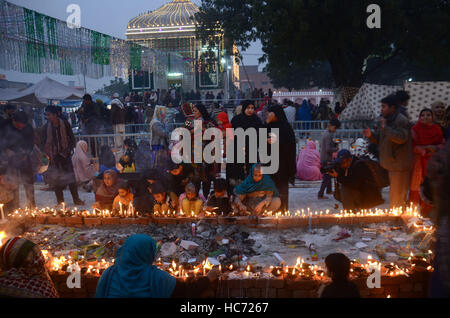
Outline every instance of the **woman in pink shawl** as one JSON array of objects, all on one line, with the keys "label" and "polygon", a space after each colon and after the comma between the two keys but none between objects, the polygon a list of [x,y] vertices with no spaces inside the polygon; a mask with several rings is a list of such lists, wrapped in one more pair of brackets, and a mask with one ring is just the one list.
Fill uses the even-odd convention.
[{"label": "woman in pink shawl", "polygon": [[316,181],[322,179],[322,175],[320,171],[320,153],[316,149],[316,144],[312,141],[308,141],[306,145],[305,149],[301,150],[297,158],[297,176],[300,180],[309,181]]},{"label": "woman in pink shawl", "polygon": [[72,162],[75,174],[76,181],[78,185],[83,185],[83,188],[87,191],[91,189],[86,185],[95,177],[95,172],[94,167],[87,155],[88,146],[85,141],[82,140],[77,143],[74,153],[72,157]]}]

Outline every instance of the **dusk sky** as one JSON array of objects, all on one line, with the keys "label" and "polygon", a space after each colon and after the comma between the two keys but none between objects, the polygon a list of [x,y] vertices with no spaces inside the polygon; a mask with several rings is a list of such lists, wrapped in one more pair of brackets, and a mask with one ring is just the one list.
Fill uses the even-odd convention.
[{"label": "dusk sky", "polygon": [[[67,6],[71,4],[78,4],[81,9],[81,26],[91,29],[120,38],[125,39],[125,33],[128,22],[139,14],[150,10],[154,11],[171,0],[130,0],[126,1],[120,0],[7,0],[10,2],[42,13],[65,21],[69,15],[66,11]],[[245,65],[254,65],[258,64],[258,59],[262,54],[260,42],[256,42],[244,54],[244,61]],[[195,4],[200,5],[202,0],[190,0]]]}]

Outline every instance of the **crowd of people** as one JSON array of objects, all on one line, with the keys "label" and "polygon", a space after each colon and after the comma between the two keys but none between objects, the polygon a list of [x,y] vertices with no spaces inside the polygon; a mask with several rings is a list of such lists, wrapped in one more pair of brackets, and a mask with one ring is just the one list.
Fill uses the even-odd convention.
[{"label": "crowd of people", "polygon": [[[123,154],[117,161],[110,145],[101,145],[98,164],[90,157],[88,141],[82,140],[76,142],[70,124],[59,107],[49,106],[45,108],[47,123],[42,127],[33,129],[27,114],[8,105],[4,116],[0,123],[0,200],[5,206],[5,212],[19,207],[19,185],[24,185],[28,207],[35,207],[34,188],[35,176],[42,173],[44,181],[53,189],[58,205],[64,202],[63,190],[68,187],[75,205],[85,205],[78,195],[79,188],[94,192],[95,202],[91,208],[111,211],[118,216],[127,211],[159,215],[172,212],[200,216],[215,212],[224,215],[258,215],[266,211],[289,210],[289,183],[294,183],[295,177],[308,181],[322,181],[317,199],[325,199],[325,191],[342,203],[344,209],[354,211],[378,206],[384,202],[380,192],[383,187],[390,186],[389,202],[391,207],[404,207],[411,202],[420,206],[423,214],[427,215],[434,205],[437,212],[436,220],[439,225],[438,255],[445,255],[448,248],[448,217],[445,213],[448,208],[448,196],[445,191],[449,179],[448,150],[450,111],[442,102],[437,102],[422,110],[417,121],[411,121],[408,111],[408,92],[400,91],[381,99],[381,115],[374,129],[367,128],[362,132],[366,140],[357,141],[356,146],[369,145],[361,153],[339,148],[339,141],[335,135],[341,124],[337,117],[332,115],[325,101],[315,109],[306,99],[301,106],[287,102],[280,105],[267,97],[259,107],[254,101],[245,100],[237,107],[231,120],[225,110],[212,105],[185,103],[172,112],[172,106],[155,105],[148,123],[151,137],[137,143],[132,139],[122,140]],[[212,270],[206,278],[190,283],[181,283],[152,265],[158,252],[158,246],[152,238],[144,235],[137,235],[129,238],[117,253],[119,261],[102,275],[97,290],[96,297],[182,297],[203,292],[217,279],[218,273]],[[265,143],[270,150],[273,143],[271,129],[279,129],[279,150],[283,155],[283,163],[274,175],[265,174],[265,165],[252,160],[250,140],[245,139],[245,162],[222,165],[207,163],[173,163],[170,156],[169,130],[166,124],[180,114],[193,138],[212,126],[223,130],[224,145],[236,137],[227,133],[226,128],[268,129],[267,139],[258,139],[255,150]],[[35,244],[19,237],[8,241],[0,250],[0,266],[6,274],[0,277],[0,292],[11,296],[36,297],[57,297],[57,293],[43,266],[42,254]],[[330,254],[325,261],[333,282],[321,292],[322,297],[359,297],[358,289],[348,280],[349,261],[344,254]],[[309,141],[297,155],[295,134],[289,119],[310,120],[315,114],[330,121],[320,141],[319,152],[314,141]],[[94,109],[91,96],[86,94],[80,114],[85,126],[93,128]],[[126,111],[118,95],[114,94],[112,103],[114,118],[122,118]],[[446,281],[434,279],[434,294],[445,294]],[[436,273],[448,276],[446,259],[441,257]],[[30,256],[16,261],[10,248],[19,250]],[[202,121],[201,132],[196,130],[193,124],[195,120]],[[27,288],[32,281],[37,288]]]},{"label": "crowd of people", "polygon": [[[390,207],[399,207],[411,202],[421,206],[425,214],[432,208],[420,197],[420,187],[426,176],[427,163],[431,156],[442,148],[449,135],[449,111],[441,101],[432,104],[430,109],[423,109],[416,123],[410,121],[407,110],[409,96],[406,92],[400,91],[381,100],[381,117],[374,131],[367,129],[362,133],[370,143],[366,152],[354,155],[348,150],[339,150],[339,141],[334,135],[342,123],[333,115],[326,100],[316,106],[304,99],[301,106],[288,101],[281,105],[265,96],[265,101],[258,106],[256,101],[246,100],[237,107],[231,121],[225,109],[213,104],[208,107],[202,103],[194,104],[187,102],[179,107],[155,105],[148,123],[151,138],[141,140],[138,145],[133,139],[124,139],[120,134],[124,126],[119,119],[125,117],[126,111],[118,94],[114,94],[111,102],[114,126],[117,136],[114,145],[100,145],[98,162],[88,153],[89,141],[81,140],[76,143],[69,121],[63,114],[60,107],[48,106],[45,111],[47,122],[43,127],[33,129],[25,112],[16,110],[8,104],[0,128],[3,136],[1,144],[1,187],[7,211],[19,207],[19,185],[24,184],[28,207],[35,207],[34,188],[35,176],[44,165],[43,179],[55,193],[58,205],[64,202],[63,189],[68,187],[75,205],[84,205],[78,194],[79,188],[95,192],[96,202],[94,206],[116,210],[113,203],[121,190],[128,193],[116,201],[126,206],[131,204],[142,213],[153,213],[154,205],[158,211],[173,210],[197,215],[211,210],[210,196],[216,199],[225,197],[229,202],[221,212],[227,214],[233,211],[238,214],[259,214],[266,210],[289,210],[289,183],[294,184],[296,178],[307,181],[323,181],[318,194],[318,199],[326,198],[325,194],[331,194],[349,210],[373,207],[383,203],[380,190],[390,184]],[[245,163],[226,163],[224,170],[221,164],[195,163],[172,164],[170,153],[170,130],[167,125],[178,117],[183,119],[193,138],[199,133],[194,131],[194,120],[202,121],[202,132],[211,127],[220,128],[224,134],[224,145],[236,137],[227,133],[226,128],[256,129],[267,128],[269,133],[267,140],[259,140],[255,148],[245,138]],[[317,144],[310,140],[297,155],[296,137],[289,118],[308,120],[315,117],[314,113],[329,119],[329,124],[320,141],[320,153],[316,148]],[[279,130],[279,150],[283,155],[283,163],[276,174],[264,176],[264,165],[256,164],[251,149],[257,149],[264,143],[271,144],[270,131],[275,128]],[[85,95],[79,112],[87,130],[95,128],[96,109],[90,95]],[[110,146],[117,146],[116,141],[124,149],[118,161]],[[134,101],[152,96],[133,94],[125,97]],[[235,157],[237,152],[237,143],[235,138]],[[154,185],[159,193],[153,192]]]},{"label": "crowd of people", "polygon": [[[94,101],[91,96],[85,96],[80,107],[76,112],[61,113],[73,127],[79,127],[80,134],[89,135],[112,133],[116,134],[125,132],[134,133],[144,130],[142,126],[151,122],[156,106],[165,106],[168,110],[166,121],[167,124],[183,123],[186,119],[182,110],[183,104],[187,101],[196,104],[200,103],[211,109],[216,114],[226,107],[237,107],[245,100],[252,100],[259,117],[264,123],[267,112],[268,102],[277,103],[272,97],[274,93],[269,89],[266,93],[261,89],[247,89],[245,93],[238,89],[231,93],[227,103],[223,91],[218,92],[216,96],[212,91],[192,91],[181,94],[180,89],[172,88],[168,90],[162,90],[126,93],[123,97],[116,93],[111,96],[110,107],[100,99]],[[285,99],[282,104],[285,108],[286,117],[290,124],[300,121],[329,120],[333,118],[337,118],[344,109],[338,101],[333,108],[328,100],[324,99],[316,106],[312,100],[304,100],[301,104]],[[305,129],[309,129],[309,125],[305,124]],[[130,125],[130,129],[126,130],[126,125]]]}]

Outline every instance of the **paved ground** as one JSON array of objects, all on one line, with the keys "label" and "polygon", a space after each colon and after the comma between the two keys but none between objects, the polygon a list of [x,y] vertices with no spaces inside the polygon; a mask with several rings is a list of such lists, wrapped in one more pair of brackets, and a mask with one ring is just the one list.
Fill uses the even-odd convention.
[{"label": "paved ground", "polygon": [[[317,195],[320,186],[320,182],[305,183],[297,182],[297,188],[291,188],[290,191],[289,205],[290,211],[294,211],[309,208],[314,211],[324,211],[329,209],[331,213],[335,211],[339,211],[342,207],[340,204],[337,210],[335,210],[335,206],[340,203],[335,200],[330,194],[327,199],[318,200]],[[35,186],[35,191],[36,203],[38,207],[55,206],[57,202],[54,192],[41,190],[47,186],[41,183],[37,183]],[[80,188],[79,193],[82,200],[85,201],[85,206],[79,208],[85,208],[89,209],[95,201],[93,192],[88,193],[81,189]],[[72,198],[68,189],[64,190],[64,197],[68,208],[69,207],[73,206]],[[385,199],[386,203],[380,206],[380,208],[388,208],[388,192],[389,188],[385,188],[383,192],[383,198]],[[26,204],[25,192],[21,186],[20,193],[20,201],[22,207]]]}]

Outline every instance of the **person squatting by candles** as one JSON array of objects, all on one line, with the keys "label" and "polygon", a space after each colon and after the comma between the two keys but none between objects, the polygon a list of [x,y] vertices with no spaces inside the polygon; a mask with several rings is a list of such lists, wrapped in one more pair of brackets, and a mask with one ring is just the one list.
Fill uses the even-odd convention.
[{"label": "person squatting by candles", "polygon": [[27,239],[18,237],[15,237],[10,239],[0,247],[0,298],[57,298],[59,297],[54,285],[45,267],[45,259],[38,245]]},{"label": "person squatting by candles", "polygon": [[243,213],[250,212],[258,215],[265,211],[276,211],[280,208],[281,204],[280,196],[275,184],[269,176],[263,174],[263,166],[259,164],[254,164],[245,180],[239,185],[234,188],[234,210],[238,213]]},{"label": "person squatting by candles", "polygon": [[103,273],[98,283],[95,298],[175,298],[179,297],[186,298],[198,297],[209,288],[211,284],[217,280],[220,271],[214,269],[209,271],[207,277],[203,277],[192,282],[186,282],[180,279],[177,279],[168,273],[157,268],[153,263],[158,257],[158,250],[156,242],[152,237],[142,234],[138,234],[130,236],[116,253],[116,262]]},{"label": "person squatting by candles", "polygon": [[95,202],[92,207],[93,209],[108,210],[112,210],[114,200],[118,194],[119,184],[118,174],[113,170],[108,170],[103,173],[103,180],[98,179],[94,180]]},{"label": "person squatting by candles", "polygon": [[232,208],[230,203],[230,199],[227,192],[227,183],[225,179],[220,178],[214,181],[214,190],[209,196],[205,206],[204,210],[208,212],[214,212],[220,215],[227,215],[232,212]]},{"label": "person squatting by candles", "polygon": [[134,197],[129,185],[127,182],[121,180],[117,182],[117,189],[118,195],[114,198],[112,211],[113,211],[115,215],[125,216],[124,212],[125,213],[126,213],[131,209]]},{"label": "person squatting by candles", "polygon": [[197,187],[192,183],[188,183],[185,188],[185,193],[182,194],[179,199],[179,202],[181,202],[180,208],[185,215],[191,215],[193,212],[195,216],[199,215],[202,211],[204,202],[206,201],[203,196],[199,196],[199,191]]},{"label": "person squatting by candles", "polygon": [[173,202],[171,198],[167,193],[167,190],[166,190],[161,182],[158,182],[153,185],[152,186],[152,194],[154,199],[153,208],[153,214],[158,213],[160,214],[164,212],[165,213],[169,212],[176,211],[177,207],[176,202]]},{"label": "person squatting by candles", "polygon": [[381,193],[382,188],[387,182],[383,185],[379,185],[377,180],[381,178],[382,171],[376,162],[366,159],[360,159],[351,155],[350,151],[344,149],[339,151],[337,157],[331,164],[332,170],[324,172],[337,179],[335,198],[343,204],[343,210],[369,209],[384,203]]}]

